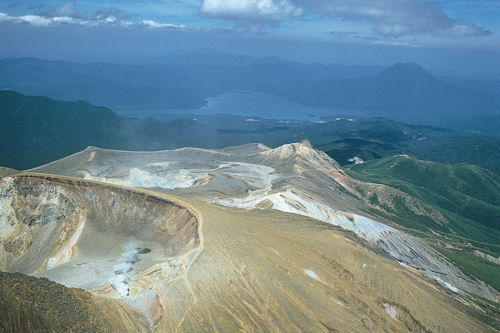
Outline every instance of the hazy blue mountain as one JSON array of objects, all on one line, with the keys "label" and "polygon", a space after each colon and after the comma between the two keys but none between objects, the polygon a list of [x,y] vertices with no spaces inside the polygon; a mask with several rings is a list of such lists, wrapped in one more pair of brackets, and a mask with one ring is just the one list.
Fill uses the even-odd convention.
[{"label": "hazy blue mountain", "polygon": [[[348,106],[367,110],[396,109],[406,111],[425,106],[433,108],[444,107],[443,113],[459,102],[476,103],[479,98],[486,99],[475,108],[484,107],[480,113],[488,113],[492,106],[491,95],[483,95],[441,82],[416,64],[397,64],[375,75],[381,69],[373,66],[345,66],[334,64],[327,66],[319,63],[305,64],[272,58],[256,59],[245,57],[210,55],[175,56],[167,63],[146,66],[118,65],[99,63],[83,64],[33,59],[9,59],[0,61],[1,87],[29,94],[37,94],[67,100],[84,99],[93,103],[118,108],[150,107],[173,108],[194,108],[203,104],[206,97],[237,89],[244,89],[274,93],[299,100],[305,104],[327,106]],[[449,101],[448,97],[453,97],[457,102]]]},{"label": "hazy blue mountain", "polygon": [[[283,103],[298,102],[295,108],[292,104],[286,113],[278,108],[266,110],[265,101],[255,100],[247,112],[251,116],[286,119],[305,119],[304,107],[314,110],[306,113],[334,117],[340,114],[362,114],[393,119],[398,121],[482,132],[491,135],[500,136],[500,95],[494,82],[481,80],[440,80],[419,66],[411,63],[398,64],[386,69],[374,66],[345,66],[337,64],[326,65],[319,63],[307,64],[273,58],[255,59],[250,57],[207,54],[192,54],[167,57],[155,64],[143,65],[122,65],[99,63],[84,64],[24,58],[0,60],[0,89],[8,89],[31,95],[41,95],[66,101],[85,100],[93,104],[109,107],[118,112],[137,115],[158,112],[167,113],[171,110],[189,110],[193,114],[207,103],[207,98],[234,91],[246,91],[261,92],[283,99]],[[221,112],[239,114],[237,110],[232,107]]]},{"label": "hazy blue mountain", "polygon": [[345,80],[331,80],[319,81],[310,87],[306,87],[301,91],[294,91],[293,94],[301,103],[319,106],[339,106],[389,114],[414,120],[418,119],[427,120],[431,117],[436,118],[453,115],[468,115],[493,114],[498,115],[500,102],[499,95],[483,92],[475,91],[445,83],[432,75],[416,64],[408,63],[399,63],[371,77]]},{"label": "hazy blue mountain", "polygon": [[185,83],[192,79],[174,66],[157,68],[153,66],[149,69],[138,66],[102,64],[103,63],[80,64],[56,61],[46,61],[28,58],[29,59],[8,59],[0,62],[1,88],[18,91],[30,95],[41,95],[67,101],[86,100],[94,104],[117,108],[153,108],[157,107],[172,108],[196,108],[204,104],[207,93],[198,91],[191,83],[187,88]]},{"label": "hazy blue mountain", "polygon": [[500,94],[500,79],[482,79],[463,77],[446,76],[441,78],[443,81],[449,84],[463,87],[468,89],[482,92],[486,92],[496,94]]},{"label": "hazy blue mountain", "polygon": [[370,66],[355,66],[347,67],[338,65],[326,66],[318,63],[307,64],[270,58],[264,59],[256,59],[240,56],[206,55],[188,55],[166,58],[167,63],[140,66],[136,65],[119,65],[99,63],[82,64],[56,61],[47,61],[29,58],[19,59],[7,59],[0,61],[0,88],[13,90],[32,95],[42,95],[67,101],[83,99],[95,104],[114,108],[118,110],[138,108],[183,109],[197,108],[205,105],[205,98],[218,95],[224,92],[243,89],[261,91],[268,91],[289,81],[309,80],[356,76],[375,72],[377,68]]}]

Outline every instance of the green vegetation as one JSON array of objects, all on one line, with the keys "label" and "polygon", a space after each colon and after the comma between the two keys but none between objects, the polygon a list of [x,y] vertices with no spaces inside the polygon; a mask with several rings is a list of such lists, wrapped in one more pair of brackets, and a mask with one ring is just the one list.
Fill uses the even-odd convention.
[{"label": "green vegetation", "polygon": [[[346,172],[351,176],[364,181],[384,184],[398,189],[419,200],[440,212],[450,222],[439,224],[429,217],[417,215],[407,207],[403,197],[394,197],[394,209],[387,210],[396,215],[387,218],[426,237],[438,251],[455,264],[466,274],[478,278],[500,291],[500,266],[476,256],[471,252],[478,250],[496,257],[500,256],[500,177],[485,169],[470,164],[446,164],[419,160],[408,156],[393,156],[367,162],[363,164],[350,165]],[[378,197],[373,195],[369,199],[372,204],[377,205]],[[455,248],[449,250],[448,244]]]},{"label": "green vegetation", "polygon": [[490,137],[482,135],[478,135],[457,133],[449,133],[451,134],[439,137],[427,137],[423,140],[419,140],[403,143],[401,146],[402,150],[420,159],[450,163],[471,163],[488,169],[500,176],[500,139],[497,137]]},{"label": "green vegetation", "polygon": [[[165,123],[153,120],[141,120],[122,117],[107,108],[94,106],[84,101],[72,102],[63,102],[44,97],[30,97],[11,91],[0,91],[0,165],[21,169],[31,168],[69,155],[84,149],[90,145],[114,149],[147,150],[175,148],[181,145],[194,145],[200,141],[205,140],[211,144],[217,144],[209,138],[216,132],[191,120],[184,119]],[[197,133],[196,140],[185,133]]]},{"label": "green vegetation", "polygon": [[422,231],[426,231],[430,229],[437,229],[445,231],[450,232],[450,229],[444,228],[431,218],[430,217],[416,214],[414,211],[410,210],[405,201],[403,197],[393,197],[394,207],[393,212],[397,217],[391,219],[406,227]]},{"label": "green vegetation", "polygon": [[379,118],[368,119],[360,121],[334,120],[327,123],[313,123],[302,121],[285,123],[274,120],[246,121],[244,116],[213,115],[196,116],[198,120],[192,120],[193,115],[187,115],[188,119],[175,119],[166,123],[153,119],[137,119],[123,117],[104,107],[95,106],[83,101],[73,102],[63,102],[44,97],[32,97],[9,91],[0,91],[0,165],[21,170],[38,166],[83,150],[89,145],[112,149],[133,150],[152,150],[171,149],[188,146],[207,148],[219,148],[253,142],[260,142],[272,147],[309,138],[314,146],[326,152],[341,164],[346,164],[351,157],[358,156],[366,160],[403,153],[410,153],[419,158],[429,158],[443,162],[465,162],[480,165],[500,174],[500,138],[491,138],[480,135],[462,134],[448,130],[424,126],[404,124]]},{"label": "green vegetation", "polygon": [[[433,206],[446,210],[445,214],[453,219],[453,214],[479,223],[495,230],[500,230],[500,177],[489,171],[473,165],[463,164],[452,165],[418,160],[407,156],[398,156],[369,161],[367,163],[351,166],[348,172],[353,177],[366,181],[385,184],[398,189],[415,197]],[[468,233],[471,230],[463,230]]]},{"label": "green vegetation", "polygon": [[500,278],[500,266],[480,258],[469,252],[435,247],[435,249],[446,257],[460,268],[464,274],[473,277],[475,277],[485,282],[500,291]]},{"label": "green vegetation", "polygon": [[400,148],[393,144],[377,142],[373,141],[354,138],[345,139],[339,140],[326,144],[316,146],[317,149],[327,151],[330,156],[334,157],[335,160],[342,165],[353,163],[348,160],[356,156],[357,156],[364,160],[368,160],[377,159],[385,156],[397,154],[401,152]]},{"label": "green vegetation", "polygon": [[463,163],[474,164],[490,170],[500,176],[500,138],[492,137],[476,134],[455,132],[443,129],[425,126],[409,125],[378,118],[374,118],[356,122],[342,121],[336,121],[325,124],[319,124],[299,127],[296,131],[302,130],[303,138],[308,138],[315,147],[324,151],[342,165],[351,164],[348,159],[356,156],[360,157],[365,161],[402,154],[408,154],[423,160],[430,160],[445,163]]},{"label": "green vegetation", "polygon": [[[394,209],[384,208],[395,215],[389,216],[379,214],[392,221],[423,235],[438,247],[442,247],[443,242],[455,246],[458,250],[452,253],[446,253],[462,270],[467,271],[488,283],[492,282],[499,275],[495,264],[487,262],[470,254],[474,249],[496,257],[500,256],[500,177],[485,169],[470,164],[446,164],[419,160],[408,156],[393,156],[367,162],[363,164],[351,165],[346,171],[353,178],[369,182],[384,184],[402,191],[441,213],[450,222],[446,223],[438,223],[429,217],[418,215],[407,207],[403,197],[394,197]],[[372,204],[376,204],[377,198],[373,196],[368,198]]]}]

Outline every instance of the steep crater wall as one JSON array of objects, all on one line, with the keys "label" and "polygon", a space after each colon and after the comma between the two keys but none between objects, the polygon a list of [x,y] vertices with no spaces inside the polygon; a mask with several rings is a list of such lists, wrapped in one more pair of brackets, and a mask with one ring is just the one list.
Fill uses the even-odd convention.
[{"label": "steep crater wall", "polygon": [[199,215],[188,207],[172,199],[147,192],[65,177],[26,173],[10,177],[0,178],[0,270],[30,274],[59,266],[71,260],[77,249],[79,239],[90,230],[101,237],[108,235],[110,243],[116,239],[133,239],[141,243],[147,243],[163,249],[169,257],[184,257],[189,265],[201,248],[200,221]]}]

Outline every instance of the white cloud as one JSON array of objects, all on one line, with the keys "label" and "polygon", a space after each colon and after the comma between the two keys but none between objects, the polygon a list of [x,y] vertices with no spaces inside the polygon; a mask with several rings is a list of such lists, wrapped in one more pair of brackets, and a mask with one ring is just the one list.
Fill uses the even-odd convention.
[{"label": "white cloud", "polygon": [[487,30],[472,24],[460,24],[454,19],[445,14],[434,2],[423,0],[314,0],[297,0],[312,11],[323,15],[327,15],[347,21],[367,21],[373,24],[375,34],[383,36],[392,36],[394,37],[422,33],[444,36],[482,36],[492,33]]},{"label": "white cloud", "polygon": [[5,22],[23,24],[28,24],[39,27],[44,27],[57,25],[64,24],[87,24],[88,22],[84,20],[71,18],[72,17],[46,17],[38,15],[11,16],[4,13],[0,13],[0,22]]},{"label": "white cloud", "polygon": [[64,17],[79,18],[81,19],[86,18],[87,14],[79,12],[76,7],[75,2],[76,1],[72,0],[64,4],[60,7],[50,10],[41,14],[41,16],[50,17]]},{"label": "white cloud", "polygon": [[74,0],[72,0],[59,7],[41,13],[18,16],[11,16],[4,13],[0,13],[0,22],[5,22],[17,24],[27,24],[38,27],[42,27],[57,26],[67,24],[87,26],[93,26],[105,23],[111,23],[107,19],[112,15],[103,16],[91,15],[81,12],[76,8]]},{"label": "white cloud", "polygon": [[278,22],[283,20],[287,17],[294,17],[301,16],[303,12],[302,8],[298,7],[287,0],[203,0],[202,4],[199,10],[199,14],[206,17],[225,19],[236,22],[253,22],[257,23],[268,22]]},{"label": "white cloud", "polygon": [[94,18],[102,19],[103,18],[113,18],[116,20],[124,20],[130,18],[130,15],[129,15],[125,13],[121,10],[115,7],[109,7],[95,12],[92,16]]},{"label": "white cloud", "polygon": [[491,34],[489,31],[475,25],[471,24],[472,25],[459,24],[455,24],[445,30],[437,32],[436,34],[441,36],[462,37],[468,37],[481,36]]},{"label": "white cloud", "polygon": [[447,14],[437,6],[435,2],[426,0],[203,0],[198,12],[201,16],[232,21],[238,26],[257,27],[256,31],[265,25],[278,23],[288,18],[295,18],[299,16],[319,15],[345,21],[360,22],[368,22],[372,24],[374,33],[379,36],[388,37],[398,37],[419,34],[424,34],[445,37],[482,36],[491,34],[491,32],[476,25],[459,22]]},{"label": "white cloud", "polygon": [[144,20],[140,22],[134,22],[127,20],[130,17],[120,10],[112,7],[98,11],[91,15],[81,12],[76,9],[74,1],[71,1],[58,8],[42,13],[35,15],[11,16],[5,13],[0,13],[0,23],[23,24],[31,25],[37,27],[46,27],[68,25],[74,25],[94,27],[97,26],[117,26],[131,28],[136,27],[140,28],[161,29],[166,29],[170,30],[177,29],[186,29],[187,25],[177,25],[166,23],[162,23],[151,20]]},{"label": "white cloud", "polygon": [[380,40],[377,40],[370,42],[375,45],[394,46],[411,47],[416,48],[420,47],[420,45],[409,42],[403,41],[394,41]]},{"label": "white cloud", "polygon": [[142,23],[146,26],[150,28],[159,29],[184,29],[188,27],[185,25],[177,25],[165,23],[159,23],[155,21],[151,20],[143,20]]}]

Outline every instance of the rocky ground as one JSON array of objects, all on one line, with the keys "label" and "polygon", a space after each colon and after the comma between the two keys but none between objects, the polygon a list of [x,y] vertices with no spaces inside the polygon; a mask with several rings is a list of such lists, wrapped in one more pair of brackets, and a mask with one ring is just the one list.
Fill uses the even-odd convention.
[{"label": "rocky ground", "polygon": [[[427,245],[425,240],[366,210],[369,206],[360,188],[386,193],[389,189],[353,180],[331,159],[305,142],[272,149],[256,144],[218,150],[186,149],[158,152],[122,152],[92,148],[33,170],[40,173],[26,173],[0,178],[0,225],[2,229],[1,270],[45,277],[59,283],[63,294],[87,295],[102,315],[125,316],[148,325],[126,326],[125,330],[192,331],[360,332],[364,331],[405,332],[493,332],[498,330],[498,308],[486,301],[480,306],[471,292],[493,299],[499,295],[491,287],[469,279]],[[55,307],[54,314],[44,312],[24,330],[31,331],[64,314],[59,303],[46,303],[48,308]],[[53,282],[14,274],[4,280],[28,279],[26,283],[12,282],[0,292],[10,293],[11,285],[47,284]],[[13,309],[37,295],[18,298],[9,295],[2,304]],[[13,332],[19,323],[8,310],[5,315]],[[408,209],[428,210],[412,202]],[[124,328],[109,320],[115,331]],[[100,323],[82,316],[84,322]],[[122,310],[107,310],[119,304]],[[47,330],[60,331],[61,325]]]}]

